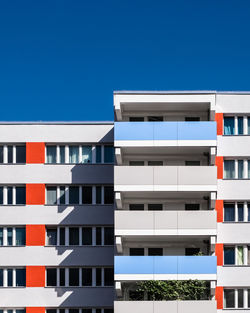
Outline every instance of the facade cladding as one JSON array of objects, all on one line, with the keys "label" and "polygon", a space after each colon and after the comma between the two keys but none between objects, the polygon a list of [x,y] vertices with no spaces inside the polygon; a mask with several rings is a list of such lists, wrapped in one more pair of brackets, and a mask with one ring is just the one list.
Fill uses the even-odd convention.
[{"label": "facade cladding", "polygon": [[[210,92],[114,92],[115,123],[0,123],[0,289],[0,313],[89,313],[166,313],[184,313],[246,312],[250,310],[250,154],[250,93],[245,93]],[[141,290],[149,280],[152,287],[158,281],[167,285],[176,283],[203,286],[205,291],[190,298],[173,299],[169,295],[153,297],[152,289]]]}]

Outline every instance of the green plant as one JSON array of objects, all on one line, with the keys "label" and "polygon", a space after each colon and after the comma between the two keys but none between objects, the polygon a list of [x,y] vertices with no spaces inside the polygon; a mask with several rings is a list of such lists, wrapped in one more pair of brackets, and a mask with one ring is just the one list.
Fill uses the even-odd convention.
[{"label": "green plant", "polygon": [[209,298],[209,287],[206,281],[192,280],[188,280],[186,281],[143,281],[138,283],[137,286],[136,292],[146,294],[148,300],[169,300],[167,301],[174,300],[200,300]]}]

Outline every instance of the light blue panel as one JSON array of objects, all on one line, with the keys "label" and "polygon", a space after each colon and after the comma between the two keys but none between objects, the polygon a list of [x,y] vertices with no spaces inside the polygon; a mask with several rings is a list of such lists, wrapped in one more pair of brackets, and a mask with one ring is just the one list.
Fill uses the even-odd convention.
[{"label": "light blue panel", "polygon": [[153,122],[115,122],[114,125],[114,140],[118,141],[119,140],[153,140]]},{"label": "light blue panel", "polygon": [[154,259],[154,274],[177,274],[177,256],[155,256]]},{"label": "light blue panel", "polygon": [[217,257],[215,256],[178,256],[178,274],[216,274],[217,272]]},{"label": "light blue panel", "polygon": [[208,122],[178,122],[178,140],[216,140],[217,138],[217,127],[216,122],[210,121]]},{"label": "light blue panel", "polygon": [[152,256],[115,256],[115,274],[153,274],[154,266],[154,257]]},{"label": "light blue panel", "polygon": [[153,122],[154,126],[154,140],[177,140],[177,122]]}]

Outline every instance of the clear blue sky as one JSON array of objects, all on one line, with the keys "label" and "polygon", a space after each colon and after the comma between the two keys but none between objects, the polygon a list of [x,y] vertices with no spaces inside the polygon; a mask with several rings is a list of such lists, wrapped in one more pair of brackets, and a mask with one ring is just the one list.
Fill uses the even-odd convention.
[{"label": "clear blue sky", "polygon": [[113,120],[113,90],[235,90],[250,90],[250,0],[243,0],[133,0],[0,0],[0,121],[15,120]]}]

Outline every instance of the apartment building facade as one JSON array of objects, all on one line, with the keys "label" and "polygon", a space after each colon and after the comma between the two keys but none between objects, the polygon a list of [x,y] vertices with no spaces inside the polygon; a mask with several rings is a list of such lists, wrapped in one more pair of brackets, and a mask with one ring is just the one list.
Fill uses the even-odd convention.
[{"label": "apartment building facade", "polygon": [[[210,92],[114,92],[115,122],[105,123],[74,122],[70,123],[0,123],[0,313],[125,313],[129,312],[158,313],[181,313],[247,312],[250,308],[250,163],[250,93],[222,93]],[[194,299],[171,300],[153,299],[149,291],[141,290],[144,282],[196,282],[204,287],[204,293]]]},{"label": "apartment building facade", "polygon": [[[249,190],[250,166],[250,95],[245,93],[192,92],[115,92],[114,97],[115,120],[114,127],[114,139],[116,162],[114,169],[115,211],[115,237],[117,250],[115,258],[115,287],[117,296],[114,306],[115,313],[135,312],[158,313],[168,312],[175,313],[211,313],[224,311],[231,312],[248,312],[250,308],[250,252],[250,194]],[[207,286],[207,293],[197,298],[180,301],[160,301],[161,295],[156,293],[157,297],[153,297],[155,291],[152,286],[160,289],[154,282],[172,281],[182,283],[192,280]],[[142,282],[151,282],[145,287]]]}]

